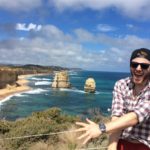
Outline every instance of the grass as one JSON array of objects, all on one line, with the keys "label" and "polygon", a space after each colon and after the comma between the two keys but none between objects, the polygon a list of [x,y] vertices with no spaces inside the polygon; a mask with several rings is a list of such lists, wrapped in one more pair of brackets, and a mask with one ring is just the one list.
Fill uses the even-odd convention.
[{"label": "grass", "polygon": [[[52,108],[45,111],[33,113],[31,116],[24,119],[20,119],[15,121],[11,121],[1,120],[0,123],[0,138],[2,139],[7,138],[24,136],[28,135],[47,134],[56,133],[54,132],[71,131],[76,129],[75,122],[77,121],[81,121],[79,117],[72,116],[64,114],[59,108]],[[6,140],[0,140],[0,149],[5,150],[75,150],[83,148],[82,141],[76,140],[79,135],[79,134],[72,132],[65,132],[67,133],[56,135],[46,135],[34,137]],[[108,135],[103,134],[100,138],[93,140],[87,145],[86,144],[85,148],[96,147],[106,146],[107,144],[108,139]],[[90,110],[90,112],[93,116],[93,119],[95,119],[95,121],[108,120],[108,118],[104,117],[94,110],[92,114]],[[94,114],[96,114],[95,118]]]}]

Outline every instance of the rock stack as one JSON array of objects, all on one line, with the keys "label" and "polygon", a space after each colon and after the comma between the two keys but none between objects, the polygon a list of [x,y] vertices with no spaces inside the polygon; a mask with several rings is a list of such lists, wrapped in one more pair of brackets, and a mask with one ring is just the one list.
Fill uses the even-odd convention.
[{"label": "rock stack", "polygon": [[84,90],[85,92],[94,93],[96,88],[96,84],[94,79],[92,78],[88,78],[85,83]]},{"label": "rock stack", "polygon": [[55,73],[55,75],[54,79],[52,83],[52,88],[70,88],[71,86],[71,85],[69,81],[69,77],[67,71],[62,71]]}]

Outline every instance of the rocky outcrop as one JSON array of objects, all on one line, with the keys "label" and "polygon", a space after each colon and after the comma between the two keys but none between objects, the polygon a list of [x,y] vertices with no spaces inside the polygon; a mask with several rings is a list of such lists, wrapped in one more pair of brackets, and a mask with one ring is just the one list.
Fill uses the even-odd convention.
[{"label": "rocky outcrop", "polygon": [[[54,72],[55,71],[65,70],[69,70],[69,69],[57,66],[43,66],[30,64],[26,65],[10,65],[0,64],[0,89],[2,89],[8,87],[10,86],[8,85],[14,85],[19,86],[17,82],[16,81],[18,80],[18,76],[20,75],[35,74],[35,75],[38,74],[50,74]],[[65,85],[63,86],[67,87],[69,86],[66,82],[66,86]],[[69,81],[66,80],[67,83]],[[59,83],[62,84],[64,83]]]},{"label": "rocky outcrop", "polygon": [[55,73],[55,75],[54,79],[52,83],[52,87],[55,88],[70,88],[71,86],[70,81],[69,83],[69,79],[68,72],[66,71],[62,71]]},{"label": "rocky outcrop", "polygon": [[0,89],[2,89],[9,85],[15,85],[17,80],[18,80],[18,76],[16,72],[11,70],[0,70]]},{"label": "rocky outcrop", "polygon": [[85,92],[94,93],[96,88],[96,84],[94,79],[92,78],[88,78],[85,83],[84,90]]}]

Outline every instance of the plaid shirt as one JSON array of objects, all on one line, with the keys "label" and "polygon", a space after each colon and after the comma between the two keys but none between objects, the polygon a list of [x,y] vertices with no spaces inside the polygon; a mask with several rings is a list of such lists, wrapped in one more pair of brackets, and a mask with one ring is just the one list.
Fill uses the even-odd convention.
[{"label": "plaid shirt", "polygon": [[133,96],[133,90],[129,85],[131,83],[131,79],[128,77],[129,78],[122,79],[115,83],[113,94],[112,111],[112,116],[118,116],[118,117],[130,112],[134,112],[137,114],[139,123],[132,127],[129,127],[123,130],[121,137],[123,139],[135,139],[143,143],[149,147],[150,147],[150,81],[148,84],[141,92],[137,97]]}]

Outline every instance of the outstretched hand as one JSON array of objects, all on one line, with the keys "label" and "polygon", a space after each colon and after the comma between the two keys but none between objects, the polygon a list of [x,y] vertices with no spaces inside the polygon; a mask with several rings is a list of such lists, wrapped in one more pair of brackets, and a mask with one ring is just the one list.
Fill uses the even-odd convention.
[{"label": "outstretched hand", "polygon": [[78,132],[84,132],[85,131],[85,133],[83,133],[79,138],[78,136],[79,141],[80,139],[84,139],[85,138],[84,142],[82,143],[85,144],[91,139],[94,138],[96,138],[101,135],[101,132],[99,128],[99,125],[88,119],[86,119],[87,123],[80,122],[76,122],[76,125],[82,126],[80,128],[75,131]]}]

